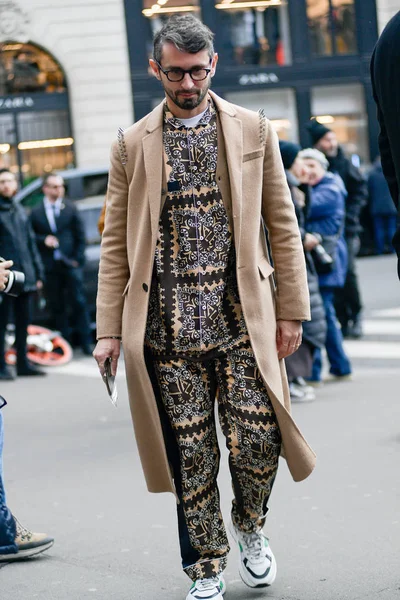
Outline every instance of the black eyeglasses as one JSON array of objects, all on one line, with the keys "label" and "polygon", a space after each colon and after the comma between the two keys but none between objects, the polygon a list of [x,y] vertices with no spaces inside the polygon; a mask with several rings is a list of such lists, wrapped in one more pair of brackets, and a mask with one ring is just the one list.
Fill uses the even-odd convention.
[{"label": "black eyeglasses", "polygon": [[[184,70],[180,68],[175,68],[164,70],[160,64],[156,61],[155,61],[159,68],[162,72],[167,78],[171,82],[178,82],[182,81],[187,73],[188,73],[193,81],[201,81],[207,78],[207,77],[211,71],[211,68],[207,68],[195,67],[188,70]],[[211,59],[210,62],[211,65]]]},{"label": "black eyeglasses", "polygon": [[4,406],[8,404],[7,403],[5,399],[3,398],[5,397],[0,396],[0,409],[4,407]]}]

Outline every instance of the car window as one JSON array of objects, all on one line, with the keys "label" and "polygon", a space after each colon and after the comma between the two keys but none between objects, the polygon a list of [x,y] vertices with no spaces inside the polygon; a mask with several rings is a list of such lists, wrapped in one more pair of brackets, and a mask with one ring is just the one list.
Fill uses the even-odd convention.
[{"label": "car window", "polygon": [[89,197],[103,195],[101,196],[105,196],[107,190],[108,178],[108,173],[103,173],[99,174],[93,175],[88,175],[83,177],[83,197],[87,198]]},{"label": "car window", "polygon": [[79,211],[80,216],[84,224],[84,226],[86,241],[88,245],[99,244],[101,240],[97,225],[100,215],[101,210],[101,206],[92,207],[83,209]]}]

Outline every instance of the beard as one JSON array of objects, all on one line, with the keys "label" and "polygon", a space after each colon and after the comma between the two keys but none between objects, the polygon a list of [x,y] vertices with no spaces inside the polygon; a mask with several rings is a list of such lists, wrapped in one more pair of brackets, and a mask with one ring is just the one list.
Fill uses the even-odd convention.
[{"label": "beard", "polygon": [[187,98],[179,96],[183,93],[189,93],[182,90],[174,91],[164,86],[164,90],[173,103],[179,108],[185,110],[192,110],[198,107],[203,101],[207,94],[211,84],[209,81],[205,88],[199,89],[194,89],[189,92],[194,94],[193,97]]}]

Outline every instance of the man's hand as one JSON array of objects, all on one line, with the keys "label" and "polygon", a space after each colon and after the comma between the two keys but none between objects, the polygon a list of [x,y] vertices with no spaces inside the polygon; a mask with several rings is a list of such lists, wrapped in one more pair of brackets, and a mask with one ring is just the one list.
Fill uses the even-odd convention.
[{"label": "man's hand", "polygon": [[105,370],[104,367],[104,363],[107,358],[111,358],[111,373],[115,376],[117,372],[118,359],[120,354],[121,341],[117,339],[111,338],[105,338],[99,340],[93,352],[93,355],[98,364],[101,375],[103,378]]},{"label": "man's hand", "polygon": [[9,260],[9,261],[0,262],[0,291],[4,291],[4,290],[7,286],[10,273],[9,269],[13,266],[13,261]]},{"label": "man's hand", "polygon": [[277,334],[276,334],[278,358],[280,360],[294,353],[299,347],[302,341],[302,325],[300,321],[293,321],[277,320]]},{"label": "man's hand", "polygon": [[43,288],[43,282],[40,280],[39,279],[36,283],[37,290],[42,290]]},{"label": "man's hand", "polygon": [[303,246],[306,251],[310,251],[314,248],[320,243],[317,237],[312,234],[308,233],[306,233],[306,234],[303,241]]},{"label": "man's hand", "polygon": [[44,241],[44,243],[47,247],[55,249],[59,247],[59,242],[57,237],[53,235],[47,235]]}]

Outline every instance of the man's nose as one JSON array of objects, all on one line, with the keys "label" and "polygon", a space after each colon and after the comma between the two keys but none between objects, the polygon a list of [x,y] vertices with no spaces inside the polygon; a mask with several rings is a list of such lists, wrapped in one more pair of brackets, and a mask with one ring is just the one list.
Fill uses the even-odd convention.
[{"label": "man's nose", "polygon": [[189,73],[185,73],[184,77],[181,83],[182,87],[185,89],[189,90],[193,88],[194,87],[194,83]]}]

